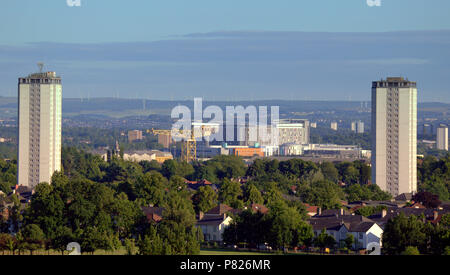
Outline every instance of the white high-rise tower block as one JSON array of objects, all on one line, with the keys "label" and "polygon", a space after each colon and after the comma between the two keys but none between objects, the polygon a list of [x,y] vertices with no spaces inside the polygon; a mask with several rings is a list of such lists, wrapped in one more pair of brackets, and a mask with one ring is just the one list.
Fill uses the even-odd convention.
[{"label": "white high-rise tower block", "polygon": [[445,125],[441,125],[437,128],[436,139],[436,148],[440,150],[447,150],[448,152],[448,127]]},{"label": "white high-rise tower block", "polygon": [[62,91],[61,78],[57,76],[55,72],[41,72],[28,75],[27,77],[19,78],[18,89],[19,107],[18,111],[19,115],[19,133],[18,162],[18,184],[34,188],[39,182],[46,182],[50,183],[53,172],[61,170],[61,131],[62,109]]},{"label": "white high-rise tower block", "polygon": [[388,192],[394,196],[404,193],[415,193],[417,190],[417,91],[416,82],[412,82],[399,77],[392,77],[385,80],[375,81],[372,85],[372,182],[377,185],[383,190]]}]

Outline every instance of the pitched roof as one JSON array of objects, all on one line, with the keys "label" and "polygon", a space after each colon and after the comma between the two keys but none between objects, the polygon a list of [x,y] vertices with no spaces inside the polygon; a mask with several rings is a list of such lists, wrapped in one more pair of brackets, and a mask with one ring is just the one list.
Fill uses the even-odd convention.
[{"label": "pitched roof", "polygon": [[260,213],[264,214],[268,213],[269,209],[265,206],[260,204],[256,204],[254,203],[250,205],[252,206],[251,207],[252,211],[256,212],[260,212]]},{"label": "pitched roof", "polygon": [[348,210],[341,208],[343,209],[327,209],[322,211],[320,215],[316,215],[313,217],[320,216],[324,217],[327,216],[344,216],[351,215],[351,214]]},{"label": "pitched roof", "polygon": [[20,194],[24,193],[31,193],[32,191],[32,189],[26,186],[20,185],[15,189],[17,191],[15,192]]},{"label": "pitched roof", "polygon": [[319,208],[319,206],[313,206],[306,203],[304,203],[305,207],[306,207],[306,211],[309,213],[317,213]]},{"label": "pitched roof", "polygon": [[199,184],[207,185],[211,185],[213,184],[209,181],[205,179],[203,179],[197,182]]},{"label": "pitched roof", "polygon": [[203,179],[199,181],[193,181],[185,180],[186,185],[187,183],[187,188],[193,191],[197,191],[201,186],[210,186],[214,191],[218,191],[218,186],[205,179]]},{"label": "pitched roof", "polygon": [[226,217],[223,217],[223,216],[219,218],[210,218],[212,219],[206,218],[202,219],[198,221],[197,220],[197,225],[210,225],[217,226],[221,224],[225,221]]},{"label": "pitched roof", "polygon": [[421,209],[425,209],[426,207],[420,203],[419,202],[415,202],[415,203],[409,206],[406,207],[408,208],[412,208]]},{"label": "pitched roof", "polygon": [[365,221],[367,222],[356,223],[351,225],[350,231],[353,232],[366,232],[375,224],[377,224],[373,221]]},{"label": "pitched roof", "polygon": [[213,208],[204,214],[207,215],[222,215],[228,212],[232,212],[233,208],[225,204],[219,204],[219,205]]},{"label": "pitched roof", "polygon": [[412,194],[410,193],[403,193],[401,194],[396,197],[395,198],[396,201],[410,201],[412,198]]},{"label": "pitched roof", "polygon": [[364,200],[360,200],[362,201],[357,201],[353,202],[348,205],[350,208],[358,205],[367,206],[377,206],[381,205],[389,207],[400,207],[405,204],[403,201],[378,201]]},{"label": "pitched roof", "polygon": [[142,211],[149,221],[153,221],[158,222],[163,219],[163,213],[165,210],[164,208],[160,207],[153,207],[151,206],[147,207],[143,206],[145,207],[141,207]]},{"label": "pitched roof", "polygon": [[402,213],[406,216],[410,216],[412,215],[419,216],[422,214],[424,215],[426,220],[431,221],[435,221],[435,214],[440,215],[450,213],[450,210],[440,209],[413,208],[389,208],[387,211],[385,216],[383,217],[381,212],[367,217],[376,222],[382,227],[386,224],[388,220],[397,216]]},{"label": "pitched roof", "polygon": [[343,215],[341,216],[335,215],[333,216],[314,216],[307,221],[310,223],[314,230],[321,230],[325,228],[327,230],[339,230],[343,225],[351,232],[367,232],[376,222],[360,215]]}]

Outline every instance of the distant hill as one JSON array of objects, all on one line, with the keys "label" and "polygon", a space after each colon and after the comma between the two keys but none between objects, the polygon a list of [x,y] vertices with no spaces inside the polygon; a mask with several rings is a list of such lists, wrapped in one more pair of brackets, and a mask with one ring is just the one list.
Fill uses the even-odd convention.
[{"label": "distant hill", "polygon": [[[144,108],[144,100],[138,99],[94,98],[89,99],[63,98],[63,116],[87,115],[110,116],[120,117],[130,115],[143,115],[158,114],[169,115],[172,108],[178,105],[184,105],[193,108],[193,100],[168,101],[152,100],[145,100],[145,111]],[[361,106],[361,101],[300,101],[278,100],[262,100],[260,101],[241,101],[237,102],[229,101],[203,101],[203,108],[212,105],[216,105],[225,110],[225,106],[235,105],[241,105],[245,107],[250,105],[261,106],[280,106],[280,112],[284,113],[297,112],[328,111],[357,111]],[[418,103],[419,111],[432,112],[450,112],[450,104],[446,103],[432,102]],[[5,115],[5,112],[10,115],[17,111],[17,98],[7,97],[0,97],[0,116]],[[370,108],[370,102],[367,102],[368,108]]]}]

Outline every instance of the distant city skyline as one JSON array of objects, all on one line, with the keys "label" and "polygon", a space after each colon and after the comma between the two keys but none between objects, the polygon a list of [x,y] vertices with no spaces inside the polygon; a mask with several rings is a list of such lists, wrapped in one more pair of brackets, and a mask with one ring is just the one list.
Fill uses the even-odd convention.
[{"label": "distant city skyline", "polygon": [[[169,2],[136,0],[131,2],[81,0],[81,7],[69,7],[65,0],[43,1],[17,0],[3,3],[0,12],[0,96],[14,96],[16,77],[37,70],[36,62],[44,62],[47,70],[56,71],[64,77],[65,98],[111,97],[156,99],[161,100],[190,100],[197,96],[208,100],[254,100],[261,99],[370,101],[370,94],[365,84],[386,75],[407,77],[421,84],[418,102],[450,102],[446,79],[450,72],[450,20],[447,15],[450,8],[450,1],[436,0],[432,4],[424,0],[383,0],[380,7],[369,7],[365,0],[338,1],[334,0],[301,1],[287,0],[282,3],[270,0],[226,1],[212,1],[208,0],[188,1],[174,0]],[[53,16],[37,16],[45,12]]]}]

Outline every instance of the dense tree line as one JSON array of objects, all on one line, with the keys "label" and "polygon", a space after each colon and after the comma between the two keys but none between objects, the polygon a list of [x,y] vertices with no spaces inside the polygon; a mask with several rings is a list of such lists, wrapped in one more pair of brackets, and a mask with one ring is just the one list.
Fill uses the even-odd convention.
[{"label": "dense tree line", "polygon": [[450,154],[447,154],[447,156],[439,159],[432,156],[428,156],[423,159],[419,159],[417,164],[418,168],[417,176],[418,178],[418,187],[419,191],[427,191],[438,196],[441,201],[450,201]]},{"label": "dense tree line", "polygon": [[17,157],[17,144],[7,142],[9,143],[0,143],[0,159],[13,159]]},{"label": "dense tree line", "polygon": [[421,254],[450,255],[450,214],[443,215],[438,225],[435,225],[425,221],[424,216],[416,216],[412,215],[408,217],[401,213],[400,215],[389,220],[385,227],[382,239],[383,245],[383,254],[391,255],[410,254]]},{"label": "dense tree line", "polygon": [[[30,203],[24,210],[16,195],[0,198],[10,200],[10,220],[0,220],[0,228],[3,233],[17,233],[14,237],[3,235],[0,239],[1,249],[19,252],[51,248],[62,252],[69,241],[79,241],[84,252],[92,252],[98,249],[113,250],[125,246],[129,253],[154,254],[197,254],[203,235],[196,226],[196,213],[208,211],[221,202],[240,209],[255,203],[267,205],[269,212],[265,215],[244,211],[234,218],[233,224],[226,232],[225,236],[228,243],[244,242],[251,246],[259,239],[278,249],[301,246],[316,242],[321,245],[331,240],[323,236],[317,240],[311,237],[311,229],[305,222],[306,216],[304,202],[324,208],[339,208],[342,200],[385,200],[391,197],[374,185],[368,185],[371,170],[361,161],[317,164],[299,159],[281,161],[266,159],[257,159],[248,167],[241,158],[232,156],[219,156],[204,162],[187,163],[169,159],[161,165],[155,161],[130,162],[114,156],[108,163],[99,157],[72,147],[64,147],[62,153],[63,170],[52,177],[51,184],[42,183],[37,186]],[[426,187],[434,184],[437,175],[448,189],[449,159],[425,159],[419,166],[419,187],[436,192],[438,187]],[[6,162],[0,160],[0,188],[7,195],[16,181],[16,161]],[[140,207],[150,205],[163,208],[163,220],[158,223],[148,222]],[[211,186],[202,187],[195,191],[188,191],[185,179],[196,181],[206,179],[219,187],[217,194]],[[369,215],[371,210],[360,209],[362,215]],[[250,228],[265,228],[264,232],[257,231],[251,232]]]},{"label": "dense tree line", "polygon": [[[248,168],[247,175],[250,179],[250,182],[264,192],[268,183],[275,182],[280,191],[291,194],[294,187],[294,193],[301,201],[326,208],[335,208],[340,206],[342,200],[354,201],[365,200],[385,200],[390,199],[390,195],[380,190],[378,186],[366,184],[370,181],[370,167],[362,161],[333,163],[331,162],[326,162],[319,164],[299,159],[291,159],[287,161],[282,161],[263,159],[256,159]],[[340,187],[339,183],[343,183],[344,187]]]},{"label": "dense tree line", "polygon": [[14,160],[8,162],[2,159],[0,159],[0,189],[3,193],[7,194],[11,191],[11,187],[15,185],[17,181],[16,175],[17,173],[17,162]]},{"label": "dense tree line", "polygon": [[303,246],[311,246],[314,234],[312,228],[305,220],[305,209],[290,206],[280,198],[268,202],[269,212],[266,214],[259,212],[254,213],[250,210],[246,210],[235,216],[230,226],[225,229],[224,236],[224,242],[228,244],[243,244],[248,247],[255,248],[259,245],[266,243],[274,249],[284,249]]}]

